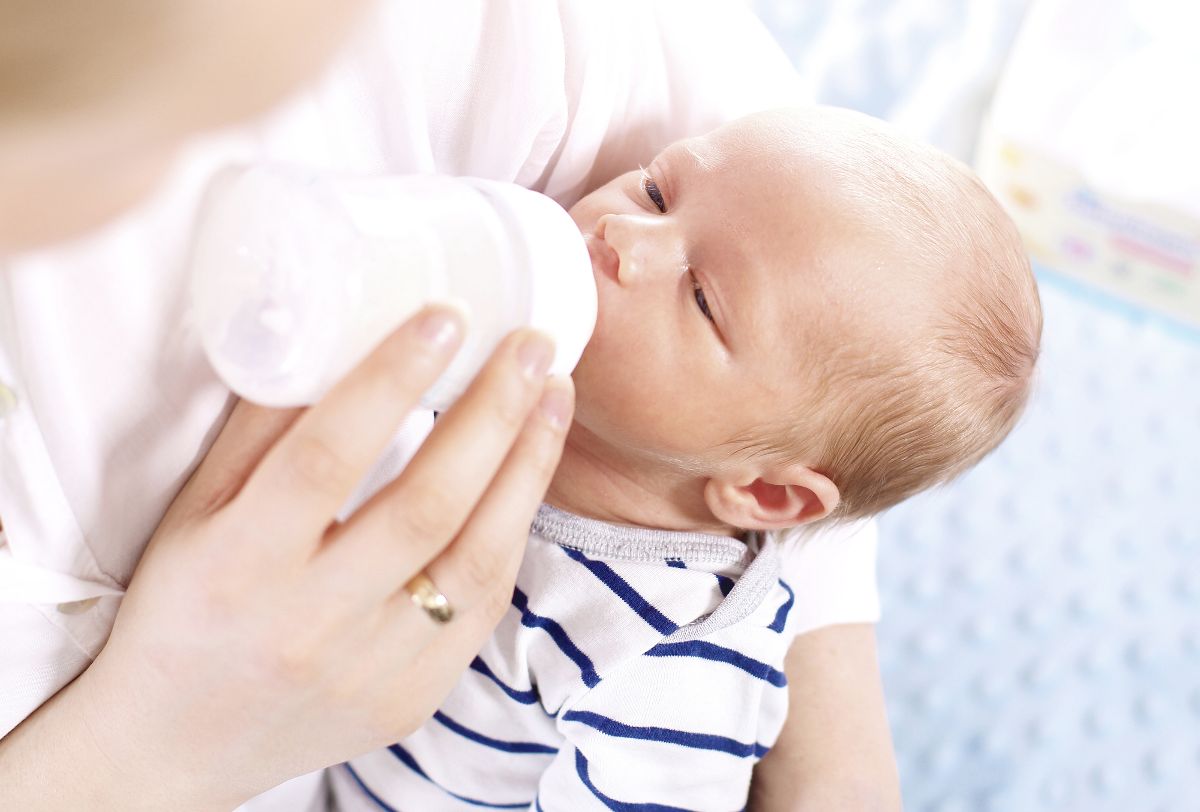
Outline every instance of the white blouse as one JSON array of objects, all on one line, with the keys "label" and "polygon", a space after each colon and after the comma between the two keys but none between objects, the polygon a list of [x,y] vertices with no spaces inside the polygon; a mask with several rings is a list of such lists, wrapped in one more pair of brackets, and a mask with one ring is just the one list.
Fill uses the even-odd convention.
[{"label": "white blouse", "polygon": [[[783,53],[743,4],[721,0],[607,0],[604,4],[546,0],[474,0],[445,4],[393,1],[382,4],[324,75],[260,120],[193,141],[151,198],[102,229],[47,250],[4,259],[0,275],[0,682],[0,737],[86,668],[106,642],[126,584],[160,518],[221,427],[231,405],[230,391],[212,374],[189,323],[184,271],[188,238],[199,194],[215,169],[230,162],[273,159],[344,172],[470,174],[527,185],[570,205],[587,190],[653,155],[668,142],[763,107],[800,102],[797,78]],[[870,528],[795,558],[806,582],[836,584],[821,623],[872,621],[878,612],[874,581],[874,530]],[[417,415],[399,430],[390,458],[394,470],[428,431],[428,415]]]}]

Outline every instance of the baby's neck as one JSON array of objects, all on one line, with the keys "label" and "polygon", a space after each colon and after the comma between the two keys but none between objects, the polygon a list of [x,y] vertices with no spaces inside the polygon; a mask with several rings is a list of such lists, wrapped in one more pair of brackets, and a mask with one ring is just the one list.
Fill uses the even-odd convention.
[{"label": "baby's neck", "polygon": [[606,446],[587,430],[575,424],[567,438],[561,461],[544,500],[552,506],[586,517],[619,524],[736,536],[736,530],[718,521],[708,509],[703,496],[705,478],[665,462],[638,460]]}]

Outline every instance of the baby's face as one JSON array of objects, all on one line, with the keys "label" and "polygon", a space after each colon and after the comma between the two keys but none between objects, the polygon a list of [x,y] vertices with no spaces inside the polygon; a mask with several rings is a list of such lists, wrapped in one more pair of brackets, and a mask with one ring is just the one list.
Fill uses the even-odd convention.
[{"label": "baby's face", "polygon": [[676,143],[659,154],[646,169],[621,175],[577,203],[570,212],[588,242],[599,293],[599,322],[574,376],[577,389],[576,426],[628,454],[718,466],[740,447],[753,444],[764,426],[805,402],[807,361],[854,326],[862,313],[906,305],[904,287],[880,272],[886,253],[875,246],[824,169],[778,143],[768,119],[743,119],[704,136]]}]

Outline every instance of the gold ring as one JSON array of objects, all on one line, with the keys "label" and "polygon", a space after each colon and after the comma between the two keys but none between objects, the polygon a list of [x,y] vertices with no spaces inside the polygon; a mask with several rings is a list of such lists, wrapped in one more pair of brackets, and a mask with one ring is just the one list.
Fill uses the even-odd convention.
[{"label": "gold ring", "polygon": [[430,578],[423,572],[419,572],[406,584],[405,588],[414,604],[426,612],[429,617],[439,624],[447,623],[454,617],[454,610],[447,597],[438,589]]}]

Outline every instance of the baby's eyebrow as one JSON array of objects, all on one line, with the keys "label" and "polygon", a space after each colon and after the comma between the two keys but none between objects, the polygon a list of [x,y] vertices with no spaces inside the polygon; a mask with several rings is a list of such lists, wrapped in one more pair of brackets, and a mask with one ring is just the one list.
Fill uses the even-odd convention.
[{"label": "baby's eyebrow", "polygon": [[702,154],[695,149],[692,145],[693,139],[687,139],[672,146],[677,148],[686,155],[688,160],[700,171],[711,171],[715,166],[715,162],[712,158]]}]

